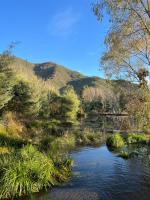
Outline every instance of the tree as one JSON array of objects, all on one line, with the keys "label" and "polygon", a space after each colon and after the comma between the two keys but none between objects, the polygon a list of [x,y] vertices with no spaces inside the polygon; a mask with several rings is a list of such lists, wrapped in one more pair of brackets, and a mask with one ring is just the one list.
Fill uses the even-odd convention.
[{"label": "tree", "polygon": [[77,114],[79,110],[80,104],[80,100],[79,100],[77,95],[74,90],[72,86],[67,86],[64,91],[63,96],[66,100],[66,104],[67,103],[65,107],[65,109],[69,110],[66,112],[66,116],[69,120],[70,121],[75,121],[77,116]]},{"label": "tree", "polygon": [[35,91],[34,88],[31,87],[29,83],[22,80],[20,81],[18,81],[18,83],[14,85],[13,89],[12,94],[13,95],[11,100],[9,101],[8,105],[8,109],[24,116],[38,115],[39,109],[39,99],[37,95],[36,97],[32,94],[36,92]]},{"label": "tree", "polygon": [[138,92],[136,91],[135,90],[133,94],[130,98],[130,102],[129,100],[127,104],[126,103],[126,107],[127,111],[132,118],[133,115],[136,121],[136,127],[140,129],[141,130],[142,128],[147,129],[149,129],[150,125],[150,93],[143,89],[139,89],[138,94],[139,95],[135,94]]},{"label": "tree", "polygon": [[44,117],[44,118],[52,120],[54,119],[59,120],[63,122],[74,122],[76,118],[77,114],[77,113],[79,110],[80,101],[79,100],[77,95],[72,87],[67,87],[64,91],[63,95],[60,95],[53,92],[46,96],[42,101],[42,105],[40,111],[40,116]]},{"label": "tree", "polygon": [[110,28],[108,33],[105,39],[105,42],[107,46],[107,50],[102,57],[101,61],[102,67],[105,72],[106,76],[112,77],[116,74],[116,77],[128,79],[139,82],[140,86],[147,87],[147,79],[149,74],[150,66],[150,1],[148,0],[100,0],[93,5],[93,10],[99,20],[102,20],[104,12],[105,11],[109,14],[110,20]]},{"label": "tree", "polygon": [[2,110],[7,104],[9,102],[12,97],[12,90],[14,82],[14,76],[12,72],[12,71],[9,66],[12,61],[13,63],[13,58],[11,54],[10,50],[5,51],[3,54],[0,55],[0,110]]}]

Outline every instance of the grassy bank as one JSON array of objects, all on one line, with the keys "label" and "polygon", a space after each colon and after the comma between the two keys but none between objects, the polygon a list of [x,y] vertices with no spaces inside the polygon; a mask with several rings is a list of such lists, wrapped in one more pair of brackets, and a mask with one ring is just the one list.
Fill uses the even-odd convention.
[{"label": "grassy bank", "polygon": [[108,137],[106,143],[109,148],[121,148],[125,146],[125,145],[134,144],[145,144],[149,142],[149,139],[147,135],[141,133],[137,134],[139,133],[129,133],[125,135],[122,135],[118,133],[116,133]]},{"label": "grassy bank", "polygon": [[77,146],[96,145],[100,144],[102,140],[102,134],[100,133],[91,132],[87,130],[81,131],[74,130],[72,133],[66,132],[57,135],[46,132],[45,137],[43,131],[41,137],[40,136],[38,143],[35,136],[31,139],[26,137],[24,139],[19,136],[15,135],[11,136],[12,135],[6,133],[0,134],[0,180],[1,184],[0,191],[0,199],[10,199],[23,196],[27,196],[34,192],[38,192],[43,189],[47,189],[48,188],[59,184],[69,179],[71,175],[71,168],[73,163],[71,159],[66,154]]},{"label": "grassy bank", "polygon": [[128,159],[133,157],[138,156],[139,153],[138,152],[134,150],[128,151],[128,147],[134,146],[134,145],[138,146],[142,146],[146,144],[149,144],[150,138],[149,140],[149,135],[144,134],[140,133],[129,133],[124,135],[118,134],[120,133],[115,133],[107,138],[106,143],[107,146],[109,150],[116,152],[117,152],[118,156],[124,159]]},{"label": "grassy bank", "polygon": [[72,162],[68,159],[60,160],[57,163],[45,154],[39,151],[31,145],[26,145],[26,146],[18,150],[11,152],[6,152],[0,155],[0,180],[1,184],[0,193],[0,199],[8,198],[12,198],[24,196],[28,195],[35,192],[39,192],[41,189],[51,187],[57,185],[61,182],[66,181],[70,177],[71,173],[71,166]]}]

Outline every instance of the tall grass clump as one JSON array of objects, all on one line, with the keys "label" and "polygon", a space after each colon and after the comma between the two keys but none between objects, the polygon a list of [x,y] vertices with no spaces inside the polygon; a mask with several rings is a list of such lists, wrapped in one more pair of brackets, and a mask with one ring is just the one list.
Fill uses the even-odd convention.
[{"label": "tall grass clump", "polygon": [[114,134],[109,137],[108,138],[106,142],[107,146],[110,148],[120,148],[124,146],[125,144],[125,143],[122,137],[119,133],[116,133]]},{"label": "tall grass clump", "polygon": [[11,149],[8,147],[1,147],[0,145],[0,156],[2,154],[6,154],[10,153]]},{"label": "tall grass clump", "polygon": [[5,135],[17,138],[18,136],[18,138],[22,136],[23,134],[23,132],[25,128],[23,124],[22,124],[14,113],[10,112],[7,112],[2,116],[3,120],[1,121],[0,128],[0,133],[3,134],[5,133]]},{"label": "tall grass clump", "polygon": [[147,141],[146,135],[144,134],[130,133],[128,133],[125,138],[126,143],[129,144],[145,144]]},{"label": "tall grass clump", "polygon": [[17,152],[10,154],[6,156],[0,157],[0,161],[1,175],[0,179],[1,183],[0,196],[1,199],[6,198],[11,198],[18,197],[26,195],[28,195],[31,193],[38,192],[42,189],[45,188],[45,189],[54,185],[58,184],[58,182],[63,181],[68,175],[69,177],[70,167],[69,163],[66,164],[64,161],[60,164],[55,165],[55,164],[52,159],[51,159],[44,154],[40,152],[35,148],[31,145],[28,145],[23,148]]}]

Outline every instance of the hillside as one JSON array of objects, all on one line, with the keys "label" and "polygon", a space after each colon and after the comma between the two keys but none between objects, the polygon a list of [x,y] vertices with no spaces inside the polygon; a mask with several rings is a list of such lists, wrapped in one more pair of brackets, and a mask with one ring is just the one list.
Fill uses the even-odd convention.
[{"label": "hillside", "polygon": [[28,80],[32,79],[39,82],[42,86],[40,87],[46,87],[55,88],[55,90],[59,90],[61,93],[62,89],[68,85],[72,85],[78,94],[80,95],[83,90],[84,87],[86,86],[99,89],[102,91],[101,93],[109,95],[112,91],[117,91],[123,89],[127,89],[127,84],[130,84],[125,81],[111,81],[111,83],[104,79],[102,79],[98,77],[89,77],[81,74],[75,71],[73,71],[65,67],[52,62],[47,62],[39,64],[35,64],[31,63],[19,58],[15,58],[13,64],[11,64],[11,66],[16,73],[17,71],[18,76],[22,76],[24,78]]}]

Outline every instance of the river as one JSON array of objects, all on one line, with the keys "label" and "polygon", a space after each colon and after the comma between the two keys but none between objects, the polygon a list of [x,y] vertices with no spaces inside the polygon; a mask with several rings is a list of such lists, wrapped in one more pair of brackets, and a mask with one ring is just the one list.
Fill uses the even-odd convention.
[{"label": "river", "polygon": [[126,160],[123,159],[117,156],[117,154],[109,151],[104,143],[99,146],[95,148],[87,147],[80,148],[74,151],[69,155],[74,159],[73,176],[69,182],[55,188],[35,194],[30,198],[33,200],[150,200],[150,173],[149,152],[149,147],[139,147],[138,150],[143,153],[143,156],[136,157]]}]

